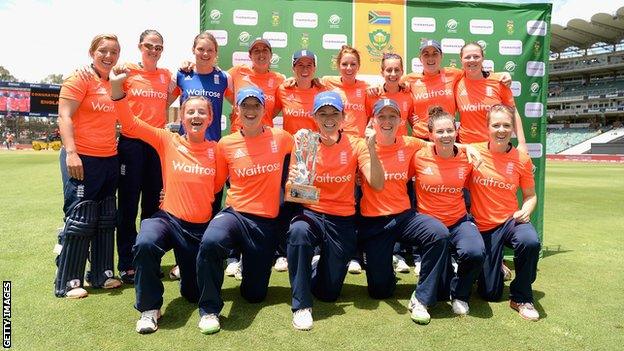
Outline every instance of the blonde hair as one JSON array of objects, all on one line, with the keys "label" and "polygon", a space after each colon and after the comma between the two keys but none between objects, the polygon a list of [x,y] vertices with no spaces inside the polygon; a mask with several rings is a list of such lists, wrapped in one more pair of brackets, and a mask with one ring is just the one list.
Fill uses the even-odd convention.
[{"label": "blonde hair", "polygon": [[215,51],[218,51],[218,44],[216,39],[213,34],[207,31],[205,31],[195,36],[193,44],[193,48],[194,50],[197,45],[198,41],[201,39],[206,39],[210,41],[214,44],[215,48]]},{"label": "blonde hair", "polygon": [[119,42],[118,37],[114,34],[98,34],[92,39],[89,50],[89,54],[92,55],[103,40],[111,40],[116,42],[119,47]]},{"label": "blonde hair", "polygon": [[428,131],[433,133],[435,122],[442,120],[447,119],[451,121],[455,130],[455,120],[453,116],[447,112],[439,105],[433,105],[428,110],[429,121],[428,119]]},{"label": "blonde hair", "polygon": [[190,96],[181,104],[179,112],[180,114],[180,120],[184,115],[185,109],[188,102],[196,100],[198,100],[206,102],[210,115],[214,118],[213,114],[212,105],[209,99],[206,98],[202,96]]},{"label": "blonde hair", "polygon": [[345,54],[351,54],[355,56],[358,64],[359,65],[361,64],[360,55],[358,50],[352,47],[347,45],[343,45],[340,50],[337,56],[336,61],[338,67],[340,67],[340,63],[342,58]]},{"label": "blonde hair", "polygon": [[509,117],[511,122],[514,129],[515,131],[515,108],[501,103],[502,104],[496,104],[491,106],[487,114],[487,123],[489,126],[491,119],[491,115],[496,112],[501,112],[505,114]]}]

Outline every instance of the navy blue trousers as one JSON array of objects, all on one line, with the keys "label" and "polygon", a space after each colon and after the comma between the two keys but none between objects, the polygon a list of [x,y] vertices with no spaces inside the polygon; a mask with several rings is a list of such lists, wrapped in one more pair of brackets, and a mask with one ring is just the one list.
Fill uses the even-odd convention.
[{"label": "navy blue trousers", "polygon": [[358,235],[363,244],[367,260],[367,271],[366,271],[369,295],[374,298],[383,299],[392,296],[396,287],[396,281],[392,263],[392,259],[394,244],[398,241],[420,247],[423,254],[418,284],[415,290],[417,299],[425,305],[434,305],[437,301],[437,293],[441,279],[448,257],[448,245],[449,233],[447,228],[438,220],[430,216],[418,213],[411,209],[398,214],[389,216],[371,217],[363,217],[358,225],[359,231]]},{"label": "navy blue trousers", "polygon": [[[289,227],[287,243],[287,257],[289,269],[289,276],[292,292],[292,311],[312,307],[312,295],[323,301],[335,301],[339,297],[347,271],[348,262],[353,257],[356,247],[355,216],[336,216],[319,213],[305,208],[301,213],[293,218]],[[315,267],[310,267],[316,246],[320,246],[320,259]]]},{"label": "navy blue trousers", "polygon": [[180,270],[180,294],[190,302],[195,303],[199,298],[199,291],[197,283],[196,264],[197,255],[202,235],[207,227],[207,223],[190,223],[179,219],[164,211],[159,211],[150,218],[143,221],[136,243],[133,249],[134,259],[132,263],[135,268],[135,285],[136,301],[135,308],[141,312],[160,308],[163,303],[164,288],[160,278],[161,259],[167,251],[173,249],[176,261]]},{"label": "navy blue trousers", "polygon": [[518,223],[512,218],[499,226],[491,230],[481,233],[485,247],[485,259],[478,283],[478,292],[486,301],[497,301],[501,299],[503,288],[503,274],[501,270],[504,246],[512,248],[514,252],[515,279],[510,284],[510,299],[516,303],[533,303],[532,284],[536,278],[538,258],[541,245],[536,231],[531,223]]},{"label": "navy blue trousers", "polygon": [[475,224],[466,216],[454,224],[448,227],[450,234],[450,251],[452,256],[456,259],[458,266],[457,273],[454,272],[450,260],[451,256],[448,257],[444,276],[443,289],[444,293],[442,295],[447,298],[457,299],[468,302],[470,297],[472,286],[482,270],[485,253],[485,249],[482,237]]},{"label": "navy blue trousers", "polygon": [[202,238],[197,261],[198,282],[200,291],[199,310],[201,316],[212,313],[219,314],[224,305],[221,295],[221,290],[224,277],[223,262],[233,248],[239,249],[242,254],[242,281],[240,287],[241,295],[248,301],[253,303],[262,301],[266,298],[271,271],[273,256],[276,244],[275,219],[266,218],[236,211],[230,207],[226,207],[213,218],[207,228]]},{"label": "navy blue trousers", "polygon": [[132,268],[132,248],[135,244],[137,235],[136,220],[138,212],[139,200],[141,209],[141,220],[149,218],[159,210],[160,192],[163,187],[160,159],[156,151],[148,144],[138,139],[130,138],[120,135],[118,146],[120,173],[118,191],[117,245],[118,257],[118,269],[123,272]]},{"label": "navy blue trousers", "polygon": [[100,201],[110,196],[114,196],[117,187],[118,177],[118,156],[102,157],[79,155],[83,165],[84,179],[80,181],[74,178],[70,178],[67,170],[66,161],[66,153],[65,148],[62,148],[59,156],[60,166],[64,197],[63,211],[66,217],[80,201],[91,200]]}]

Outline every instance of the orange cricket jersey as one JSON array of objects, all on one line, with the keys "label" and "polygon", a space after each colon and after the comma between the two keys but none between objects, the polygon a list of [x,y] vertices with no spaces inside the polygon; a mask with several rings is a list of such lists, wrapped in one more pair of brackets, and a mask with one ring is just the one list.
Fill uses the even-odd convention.
[{"label": "orange cricket jersey", "polygon": [[230,206],[237,211],[252,214],[263,217],[274,218],[278,216],[281,191],[281,180],[285,156],[291,153],[293,143],[293,139],[291,135],[281,129],[265,127],[263,133],[254,137],[245,137],[240,132],[236,132],[222,138],[217,145],[217,167],[219,171],[217,186],[221,185],[229,174],[230,186],[227,192],[226,205]]},{"label": "orange cricket jersey", "polygon": [[491,106],[495,104],[502,103],[511,106],[515,106],[513,96],[510,89],[499,82],[498,77],[491,74],[488,78],[473,80],[462,77],[456,86],[455,91],[455,97],[458,110],[460,114],[460,118],[459,139],[461,143],[470,143],[483,142],[488,140],[487,114]]},{"label": "orange cricket jersey", "polygon": [[447,112],[453,116],[456,114],[456,106],[454,94],[454,87],[463,74],[461,70],[452,68],[441,68],[440,73],[435,75],[410,75],[406,81],[410,86],[413,104],[414,114],[413,119],[411,120],[414,136],[425,139],[429,139],[428,122],[429,118],[428,111],[431,106],[439,105]]},{"label": "orange cricket jersey", "polygon": [[131,112],[127,98],[114,103],[119,115],[119,119],[123,127],[138,138],[150,144],[158,152],[161,162],[165,195],[160,208],[178,218],[191,223],[204,223],[210,220],[215,191],[216,173],[216,142],[207,140],[198,144],[191,143],[183,136],[160,128],[154,127],[136,117]]},{"label": "orange cricket jersey", "polygon": [[441,157],[436,154],[434,145],[430,144],[420,150],[413,159],[413,163],[416,179],[415,187],[418,200],[417,204],[419,212],[433,216],[448,227],[456,223],[460,219],[466,215],[466,209],[463,194],[463,190],[467,185],[472,169],[465,152],[460,149],[454,157],[447,159]]},{"label": "orange cricket jersey", "polygon": [[[167,108],[168,91],[171,81],[171,73],[165,69],[159,68],[152,72],[146,71],[137,64],[127,64],[130,69],[130,73],[124,84],[124,90],[126,91],[129,105],[133,115],[144,121],[150,125],[159,128],[164,128],[167,120]],[[128,132],[122,125],[121,133],[128,137],[135,138],[137,137]]]},{"label": "orange cricket jersey", "polygon": [[[340,216],[349,216],[355,214],[355,181],[356,171],[363,168],[366,164],[370,163],[370,156],[364,141],[360,138],[343,133],[338,143],[328,146],[320,143],[316,160],[316,174],[313,185],[320,189],[320,198],[318,204],[303,204],[310,209],[322,213]],[[292,154],[290,167],[295,167],[296,159]]]},{"label": "orange cricket jersey", "polygon": [[318,131],[318,127],[314,119],[312,111],[314,99],[315,95],[322,91],[320,88],[314,86],[308,89],[303,89],[296,87],[286,88],[282,84],[277,91],[277,104],[281,107],[283,118],[283,129],[293,135],[300,129],[305,129]]},{"label": "orange cricket jersey", "polygon": [[114,104],[110,98],[111,90],[110,82],[94,76],[85,81],[74,73],[64,81],[60,91],[60,98],[76,101],[81,103],[72,117],[75,144],[78,154],[99,157],[113,156],[117,154],[116,123],[117,118]]},{"label": "orange cricket jersey", "polygon": [[380,191],[373,189],[365,179],[362,183],[362,189],[363,195],[360,204],[362,215],[367,217],[382,216],[396,214],[403,212],[411,207],[406,184],[410,178],[409,173],[411,163],[415,153],[426,144],[425,142],[419,139],[407,136],[397,137],[397,141],[391,145],[376,145],[376,150],[384,171],[385,177],[384,188]]},{"label": "orange cricket jersey", "polygon": [[367,114],[371,119],[373,116],[373,109],[376,102],[381,99],[386,98],[394,100],[398,105],[401,111],[400,114],[401,119],[401,123],[397,131],[397,136],[402,136],[407,135],[407,128],[406,124],[409,118],[413,113],[413,106],[412,99],[409,93],[401,91],[394,93],[385,92],[378,96],[366,96],[366,108]]},{"label": "orange cricket jersey", "polygon": [[327,76],[322,78],[322,82],[328,90],[335,90],[342,96],[344,104],[344,110],[345,120],[343,126],[343,131],[347,134],[362,137],[364,136],[366,127],[368,122],[368,116],[366,110],[366,92],[368,85],[365,81],[358,80],[353,84],[343,84],[340,76]]},{"label": "orange cricket jersey", "polygon": [[528,189],[535,186],[532,170],[532,163],[530,157],[526,154],[518,152],[516,148],[512,148],[508,153],[493,153],[488,148],[488,143],[473,144],[481,154],[483,162],[479,168],[472,171],[469,186],[472,201],[471,210],[480,231],[485,231],[493,228],[503,223],[512,216],[514,212],[518,210],[518,200],[516,196],[518,187],[522,189]]},{"label": "orange cricket jersey", "polygon": [[[246,65],[237,65],[228,70],[228,73],[231,77],[233,85],[232,90],[228,89],[226,96],[232,99],[234,106],[236,95],[239,90],[248,86],[255,86],[263,91],[265,99],[265,112],[262,119],[264,125],[273,127],[273,119],[275,111],[276,98],[277,90],[286,78],[281,73],[270,71],[266,73],[262,74],[255,73],[252,68]],[[232,125],[231,130],[232,132],[240,130],[241,125],[235,108],[233,108],[231,118]]]}]

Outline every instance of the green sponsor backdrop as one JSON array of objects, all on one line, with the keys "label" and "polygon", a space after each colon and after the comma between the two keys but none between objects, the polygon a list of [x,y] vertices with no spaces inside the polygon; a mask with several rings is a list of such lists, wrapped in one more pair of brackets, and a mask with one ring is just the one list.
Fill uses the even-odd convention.
[{"label": "green sponsor backdrop", "polygon": [[[546,121],[545,117],[548,79],[547,65],[550,42],[550,26],[551,4],[512,4],[433,1],[406,1],[405,6],[405,27],[406,47],[394,49],[405,58],[406,73],[418,69],[418,48],[421,38],[431,38],[441,41],[444,53],[443,65],[460,67],[459,50],[464,43],[478,41],[485,49],[486,63],[496,71],[508,71],[513,80],[512,88],[518,110],[523,119],[524,131],[534,165],[534,171],[539,202],[531,220],[543,237],[543,221]],[[268,37],[273,44],[272,69],[288,76],[292,76],[291,56],[294,51],[306,47],[318,55],[317,76],[336,74],[334,60],[342,41],[351,45],[354,31],[361,31],[368,19],[361,14],[354,20],[353,1],[323,0],[314,1],[202,0],[200,4],[200,30],[212,30],[220,43],[219,54],[219,64],[224,70],[247,59],[248,45],[257,37]],[[378,1],[378,9],[384,11],[384,1]]]}]

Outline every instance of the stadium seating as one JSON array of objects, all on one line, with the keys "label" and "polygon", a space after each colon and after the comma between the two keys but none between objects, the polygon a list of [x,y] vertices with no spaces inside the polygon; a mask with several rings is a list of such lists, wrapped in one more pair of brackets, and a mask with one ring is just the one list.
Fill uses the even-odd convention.
[{"label": "stadium seating", "polygon": [[582,128],[568,128],[564,129],[552,129],[547,132],[546,151],[547,154],[555,154],[571,147],[600,134],[599,131]]}]

